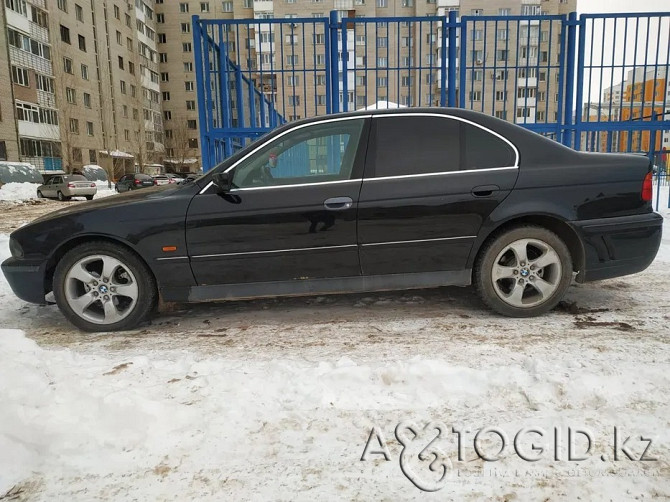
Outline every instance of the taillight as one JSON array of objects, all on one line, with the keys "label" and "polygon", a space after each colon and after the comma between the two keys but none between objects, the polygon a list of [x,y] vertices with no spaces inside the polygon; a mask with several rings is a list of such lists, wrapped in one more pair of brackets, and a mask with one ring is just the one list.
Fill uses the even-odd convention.
[{"label": "taillight", "polygon": [[142,183],[141,182],[139,179],[135,179],[134,182],[134,184],[138,185]]},{"label": "taillight", "polygon": [[158,185],[158,180],[154,179],[153,182],[154,185]]},{"label": "taillight", "polygon": [[643,182],[641,196],[643,201],[651,201],[653,197],[653,173],[649,172],[645,177]]},{"label": "taillight", "polygon": [[96,187],[96,184],[95,183],[91,183],[90,187]]},{"label": "taillight", "polygon": [[67,186],[69,188],[74,188],[76,187],[74,183],[68,183]]},{"label": "taillight", "polygon": [[170,184],[175,183],[175,180],[173,178],[169,178],[168,184],[169,182]]}]

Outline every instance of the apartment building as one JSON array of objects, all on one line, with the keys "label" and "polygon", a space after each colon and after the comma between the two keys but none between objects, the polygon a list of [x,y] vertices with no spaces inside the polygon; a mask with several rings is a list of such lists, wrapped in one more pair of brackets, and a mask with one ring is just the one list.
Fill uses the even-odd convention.
[{"label": "apartment building", "polygon": [[[3,29],[0,34],[0,88],[6,91],[0,93],[0,160],[18,160],[19,156],[18,149],[18,135],[17,124],[14,118],[14,105],[12,87],[12,77],[10,71],[5,71],[10,68],[9,59],[9,50],[7,40],[7,31]],[[6,26],[5,15],[5,10],[0,7],[0,26]]]},{"label": "apartment building", "polygon": [[[5,141],[8,159],[31,162],[44,171],[77,169],[87,164],[101,164],[113,176],[128,171],[158,169],[163,156],[163,135],[156,40],[155,17],[151,0],[141,1],[56,0],[48,3],[44,0],[4,0],[3,25],[7,27],[8,46],[6,67],[0,54],[0,64],[8,72],[0,72],[0,79],[11,77],[13,118],[17,148],[13,149],[11,120],[0,120],[1,141]],[[7,108],[6,102],[0,101],[3,110]]]},{"label": "apartment building", "polygon": [[[6,29],[8,62],[1,73],[11,76],[12,84],[5,87],[11,90],[13,105],[5,112],[15,119],[15,135],[17,139],[19,160],[33,163],[42,169],[61,169],[61,159],[59,117],[55,92],[56,88],[54,79],[53,58],[45,0],[4,0],[4,21]],[[11,128],[7,127],[10,134],[7,138],[11,138]],[[17,160],[14,156],[8,160]]]}]

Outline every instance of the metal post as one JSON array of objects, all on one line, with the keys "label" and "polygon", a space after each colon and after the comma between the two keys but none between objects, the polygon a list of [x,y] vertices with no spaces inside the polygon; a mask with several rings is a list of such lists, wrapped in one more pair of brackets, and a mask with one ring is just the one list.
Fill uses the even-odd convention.
[{"label": "metal post", "polygon": [[442,73],[442,92],[443,90],[442,100],[444,103],[445,81],[445,65],[448,72],[447,86],[448,92],[448,98],[447,103],[449,107],[456,107],[456,76],[457,52],[456,48],[457,34],[457,15],[456,11],[450,11],[448,18],[448,58],[444,60],[445,52],[445,46],[446,36],[443,29],[442,52],[443,56]]},{"label": "metal post", "polygon": [[[567,24],[564,20],[563,34],[567,32],[567,57],[565,61],[561,61],[561,65],[565,64],[562,72],[560,67],[559,72],[564,74],[566,83],[565,90],[565,104],[563,114],[564,133],[563,134],[562,143],[567,146],[572,146],[573,133],[571,129],[573,122],[574,84],[575,74],[575,56],[577,17],[575,12],[569,13]],[[576,107],[581,108],[579,100]]]},{"label": "metal post", "polygon": [[329,30],[330,36],[330,61],[326,61],[326,64],[330,66],[331,86],[332,112],[335,113],[339,112],[339,94],[338,71],[338,28],[337,11],[333,10],[330,14]]},{"label": "metal post", "polygon": [[201,152],[203,172],[205,172],[213,167],[210,154],[211,148],[209,134],[209,124],[207,120],[207,106],[204,89],[206,85],[203,73],[202,36],[202,31],[199,16],[195,15],[192,18],[194,46],[194,52],[196,79],[197,86],[200,92],[197,92]]},{"label": "metal post", "polygon": [[[574,71],[576,72],[576,106],[577,108],[574,120],[574,140],[566,144],[576,149],[580,149],[581,132],[580,125],[582,121],[581,115],[583,112],[583,95],[584,65],[585,41],[586,33],[585,26],[586,24],[584,18],[580,16],[578,23],[579,28],[578,51],[578,58],[577,65]],[[566,101],[566,107],[570,101]],[[573,19],[577,17],[575,14]],[[572,131],[569,135],[572,136]]]}]

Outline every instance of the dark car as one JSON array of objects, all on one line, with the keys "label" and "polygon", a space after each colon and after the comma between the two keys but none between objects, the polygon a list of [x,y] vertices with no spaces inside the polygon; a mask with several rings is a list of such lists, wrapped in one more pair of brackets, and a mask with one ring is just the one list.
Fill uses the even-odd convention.
[{"label": "dark car", "polygon": [[572,281],[585,282],[631,274],[645,269],[655,257],[661,241],[662,217],[652,211],[651,164],[640,155],[580,153],[502,120],[463,109],[414,109],[349,113],[289,123],[242,150],[194,182],[157,187],[62,210],[39,219],[11,233],[11,257],[1,265],[14,292],[27,302],[42,303],[50,290],[65,317],[86,331],[129,329],[148,316],[158,300],[177,302],[434,287],[448,285],[475,285],[486,304],[501,314],[519,317],[537,316],[555,307]]},{"label": "dark car", "polygon": [[115,184],[115,190],[120,193],[133,190],[155,186],[154,179],[149,175],[138,173],[133,174],[127,174],[121,177]]}]

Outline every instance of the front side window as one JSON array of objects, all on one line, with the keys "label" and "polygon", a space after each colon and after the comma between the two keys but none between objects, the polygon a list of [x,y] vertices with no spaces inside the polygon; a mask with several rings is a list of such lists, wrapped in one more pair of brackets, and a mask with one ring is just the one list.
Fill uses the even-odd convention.
[{"label": "front side window", "polygon": [[356,153],[363,127],[364,118],[311,125],[294,130],[276,139],[271,141],[234,169],[233,186],[239,188],[277,186],[345,180],[350,179]]}]

